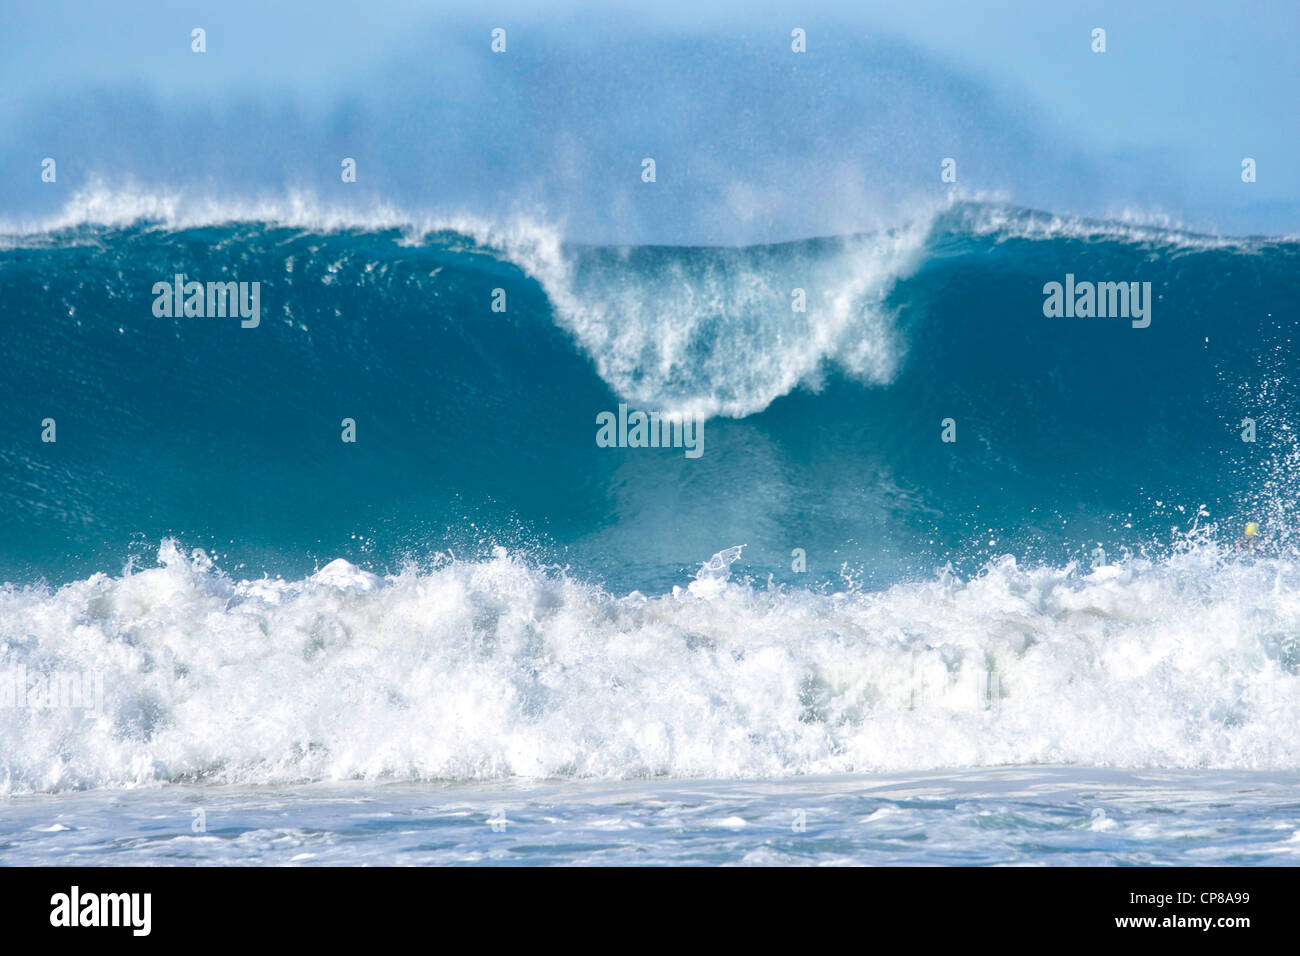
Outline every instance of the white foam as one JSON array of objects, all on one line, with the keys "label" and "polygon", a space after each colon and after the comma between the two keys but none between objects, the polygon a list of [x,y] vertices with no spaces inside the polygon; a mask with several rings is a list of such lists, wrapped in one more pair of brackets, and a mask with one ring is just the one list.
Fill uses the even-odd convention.
[{"label": "white foam", "polygon": [[53,590],[31,586],[0,590],[0,676],[16,667],[43,674],[95,671],[103,676],[104,712],[0,707],[0,791],[20,792],[200,779],[249,784],[349,778],[746,777],[1040,763],[1133,767],[1283,769],[1300,768],[1299,568],[1276,560],[1233,566],[1207,548],[1156,563],[1124,563],[1117,574],[1085,576],[1068,569],[1023,570],[1008,559],[968,583],[947,578],[866,594],[757,589],[709,572],[714,587],[622,598],[537,568],[503,551],[482,562],[448,562],[431,571],[375,578],[338,561],[305,580],[236,581],[167,543],[159,567],[116,578],[100,575]]},{"label": "white foam", "polygon": [[1167,215],[1129,208],[1116,209],[1106,218],[1053,213],[1027,209],[1004,202],[957,202],[947,218],[949,226],[973,236],[986,236],[1002,239],[1050,240],[1054,239],[1107,240],[1186,251],[1225,250],[1252,252],[1269,245],[1297,241],[1295,236],[1267,237],[1232,236],[1203,233],[1188,229],[1179,221]]},{"label": "white foam", "polygon": [[[895,282],[919,265],[930,226],[927,218],[903,228],[806,244],[730,249],[664,250],[640,257],[634,265],[602,255],[551,255],[543,246],[506,245],[507,252],[543,285],[562,323],[592,358],[601,377],[634,407],[703,418],[754,414],[801,385],[816,388],[824,372],[832,365],[869,384],[888,384],[898,370],[905,350],[885,301]],[[803,290],[805,311],[793,310],[795,289]]]},{"label": "white foam", "polygon": [[57,213],[37,220],[7,220],[0,223],[0,233],[12,239],[30,238],[83,227],[123,228],[141,223],[170,230],[239,223],[257,223],[318,231],[406,229],[437,227],[433,217],[414,216],[387,203],[366,203],[364,207],[326,203],[310,191],[292,190],[285,193],[250,198],[209,196],[182,190],[148,189],[128,184],[114,188],[98,180],[73,194]]}]

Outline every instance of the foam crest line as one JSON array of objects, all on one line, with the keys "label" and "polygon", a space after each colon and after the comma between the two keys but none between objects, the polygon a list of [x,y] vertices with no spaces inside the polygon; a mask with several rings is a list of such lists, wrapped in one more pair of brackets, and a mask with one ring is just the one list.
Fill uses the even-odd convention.
[{"label": "foam crest line", "polygon": [[[555,241],[569,240],[563,221],[538,208],[506,217],[477,215],[472,211],[407,207],[374,196],[348,203],[325,199],[309,188],[239,197],[225,194],[219,197],[179,188],[155,189],[137,185],[112,186],[98,179],[74,193],[56,213],[32,220],[0,219],[0,237],[12,242],[90,227],[117,229],[143,224],[173,231],[246,222],[320,232],[402,230],[413,241],[439,231],[460,232],[503,251],[527,256],[544,253],[539,244],[542,232],[551,232]],[[1006,201],[998,195],[957,191],[927,203],[915,203],[891,220],[894,232],[925,231],[1024,239],[1103,238],[1125,242],[1189,248],[1249,248],[1261,243],[1300,241],[1295,234],[1273,237],[1218,235],[1193,231],[1167,216],[1127,208],[1108,219],[1030,209]]]},{"label": "foam crest line", "polygon": [[[504,551],[479,562],[448,561],[433,570],[379,578],[338,560],[307,579],[237,581],[168,541],[155,568],[119,577],[100,575],[57,589],[10,587],[0,594],[0,787],[7,793],[189,781],[268,783],[322,779],[485,779],[503,777],[749,777],[1001,764],[1295,769],[1300,763],[1294,728],[1300,719],[1299,568],[1283,561],[1230,565],[1212,548],[1080,574],[1071,568],[1024,570],[1007,558],[968,582],[943,577],[870,595],[760,589],[729,579],[734,547],[704,564],[695,583],[658,596],[617,595],[536,567]],[[16,674],[27,681],[21,701],[15,697]],[[82,698],[67,697],[76,677]]]}]

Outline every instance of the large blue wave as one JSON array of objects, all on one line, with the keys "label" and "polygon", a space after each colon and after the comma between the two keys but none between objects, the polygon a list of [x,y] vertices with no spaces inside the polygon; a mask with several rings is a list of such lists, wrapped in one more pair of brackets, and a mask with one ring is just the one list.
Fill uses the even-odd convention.
[{"label": "large blue wave", "polygon": [[[1295,360],[1289,343],[1300,314],[1300,243],[1274,239],[1225,240],[1120,223],[1065,220],[1000,205],[961,204],[882,233],[750,247],[602,247],[565,244],[543,227],[375,219],[366,223],[266,215],[70,224],[7,239],[0,258],[4,375],[0,377],[0,576],[66,580],[154,554],[166,536],[209,550],[231,572],[299,574],[338,556],[383,573],[443,551],[474,554],[504,543],[626,588],[664,588],[724,545],[747,545],[739,570],[817,584],[849,573],[870,584],[930,574],[936,566],[973,570],[999,555],[1054,564],[1102,550],[1158,552],[1207,527],[1228,541],[1246,520],[1261,520],[1264,540],[1281,547],[1292,531]],[[705,454],[695,461],[672,449],[598,448],[595,416],[619,405],[704,416]],[[260,281],[262,324],[243,329],[238,319],[156,317],[152,287],[179,272],[197,281]],[[1122,318],[1046,318],[1042,287],[1069,274],[1083,280],[1151,282],[1151,326],[1139,330]],[[342,419],[356,421],[357,442],[341,442]],[[56,420],[57,442],[41,441],[43,420]],[[1256,421],[1257,441],[1242,441],[1243,419]],[[794,549],[806,555],[807,576],[794,573]],[[957,441],[942,442],[943,420],[953,419]],[[792,310],[793,289],[804,289],[806,312]],[[495,289],[505,290],[505,311],[493,311]]]}]

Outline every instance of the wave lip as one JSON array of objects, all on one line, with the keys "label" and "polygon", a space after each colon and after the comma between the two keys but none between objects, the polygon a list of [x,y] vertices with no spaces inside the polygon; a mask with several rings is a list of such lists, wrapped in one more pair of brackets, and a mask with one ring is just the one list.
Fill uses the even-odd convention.
[{"label": "wave lip", "polygon": [[[54,214],[31,220],[0,220],[0,236],[11,242],[90,228],[119,229],[144,225],[170,231],[237,224],[258,224],[317,232],[401,230],[417,241],[439,231],[461,232],[481,242],[518,255],[542,268],[548,252],[540,242],[542,229],[552,231],[554,241],[565,241],[563,223],[539,208],[500,220],[462,211],[410,208],[374,198],[348,203],[323,199],[314,190],[298,189],[240,197],[208,195],[179,188],[154,189],[137,185],[115,186],[98,179],[76,192]],[[955,193],[928,206],[913,204],[908,213],[893,220],[895,234],[919,228],[970,235],[1049,240],[1062,238],[1111,239],[1139,244],[1180,245],[1197,248],[1239,248],[1259,242],[1300,242],[1297,235],[1265,236],[1223,235],[1190,229],[1168,215],[1124,207],[1107,219],[1027,208],[994,195]],[[765,246],[683,246],[679,248],[723,249],[761,248]]]},{"label": "wave lip", "polygon": [[1296,235],[1268,236],[1222,235],[1191,230],[1169,216],[1126,209],[1109,218],[1104,219],[1030,209],[1003,202],[962,202],[953,203],[936,221],[936,229],[971,237],[991,237],[997,240],[1019,239],[1045,241],[1068,239],[1091,241],[1114,241],[1137,246],[1151,246],[1184,251],[1227,250],[1249,252],[1270,244],[1294,243],[1300,240]]},{"label": "wave lip", "polygon": [[872,595],[756,589],[726,578],[734,549],[708,562],[695,586],[656,597],[614,595],[506,554],[378,579],[340,561],[305,579],[237,581],[168,542],[156,568],[115,578],[99,575],[59,589],[9,587],[0,597],[4,653],[0,671],[48,675],[91,671],[103,677],[104,705],[99,715],[64,707],[0,707],[4,793],[194,781],[264,784],[323,779],[487,779],[503,777],[750,777],[1042,763],[1124,767],[1293,769],[1300,765],[1300,657],[1293,586],[1299,569],[1286,562],[1228,565],[1211,549],[1079,574],[1073,568],[1024,570],[1007,558],[968,582],[941,577]]}]

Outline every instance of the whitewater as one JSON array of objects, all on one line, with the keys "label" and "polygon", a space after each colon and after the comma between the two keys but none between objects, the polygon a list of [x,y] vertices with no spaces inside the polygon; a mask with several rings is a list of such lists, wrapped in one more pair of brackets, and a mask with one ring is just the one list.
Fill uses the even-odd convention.
[{"label": "whitewater", "polygon": [[502,552],[488,562],[447,562],[440,570],[381,578],[338,560],[303,581],[231,581],[203,554],[185,555],[169,542],[158,567],[117,578],[102,575],[57,590],[9,587],[0,599],[5,659],[47,674],[88,667],[104,678],[104,712],[8,710],[3,725],[6,861],[33,864],[55,853],[75,863],[222,863],[725,862],[752,864],[1079,862],[1294,863],[1300,846],[1296,728],[1300,713],[1300,656],[1293,562],[1230,563],[1206,549],[1163,565],[1026,571],[1009,558],[973,582],[940,579],[873,593],[816,594],[730,581],[726,552],[703,564],[694,581],[667,594],[615,596]]},{"label": "whitewater", "polygon": [[381,578],[339,560],[301,581],[229,579],[202,554],[186,556],[168,542],[157,567],[117,578],[98,576],[57,590],[11,587],[2,597],[6,663],[49,674],[77,667],[103,674],[105,713],[88,715],[69,707],[12,712],[4,723],[4,793],[196,782],[278,785],[316,779],[486,780],[511,777],[764,777],[1018,764],[1067,764],[1151,768],[1294,769],[1300,761],[1300,646],[1297,642],[1296,566],[1286,561],[1227,566],[1213,551],[1188,554],[1166,564],[1027,571],[1008,558],[972,581],[936,580],[869,592],[818,593],[730,582],[726,553],[703,565],[695,581],[661,596],[614,595],[503,553],[486,562],[448,562],[436,571]]}]

